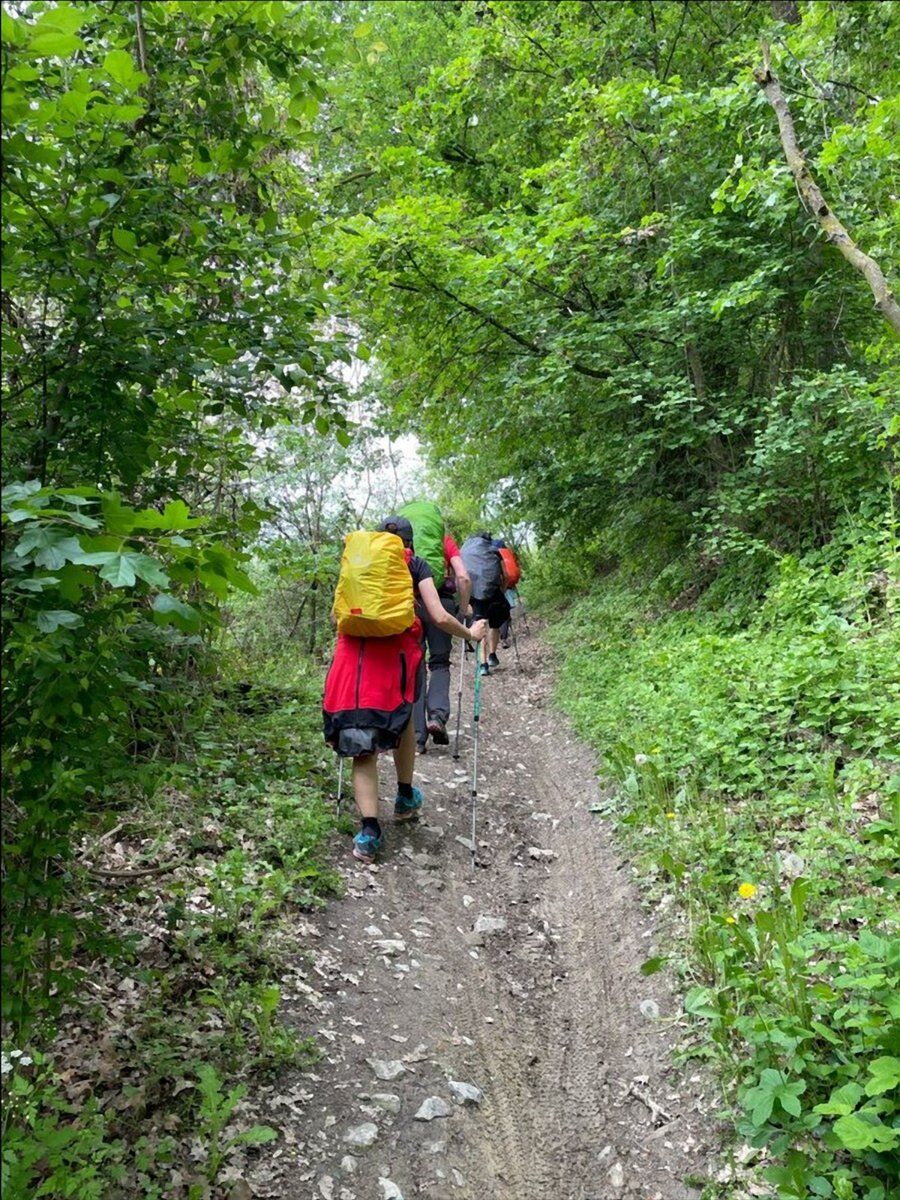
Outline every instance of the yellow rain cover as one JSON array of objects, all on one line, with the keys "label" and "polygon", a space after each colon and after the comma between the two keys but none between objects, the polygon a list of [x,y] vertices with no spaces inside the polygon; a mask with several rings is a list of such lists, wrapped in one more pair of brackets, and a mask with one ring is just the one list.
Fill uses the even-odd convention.
[{"label": "yellow rain cover", "polygon": [[333,607],[338,629],[341,633],[358,637],[385,637],[401,633],[411,625],[415,619],[412,581],[402,540],[393,533],[356,531],[346,535]]}]

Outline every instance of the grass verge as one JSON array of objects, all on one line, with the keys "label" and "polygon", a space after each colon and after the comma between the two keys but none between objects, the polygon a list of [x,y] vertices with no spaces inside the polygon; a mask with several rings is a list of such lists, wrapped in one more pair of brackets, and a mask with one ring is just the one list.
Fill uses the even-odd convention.
[{"label": "grass verge", "polygon": [[735,597],[722,580],[689,609],[680,611],[670,573],[644,586],[611,574],[567,613],[555,635],[562,656],[558,699],[602,757],[604,774],[618,785],[608,811],[621,830],[649,899],[679,915],[668,927],[682,930],[669,952],[644,964],[649,974],[669,960],[683,974],[685,1011],[693,1018],[689,1053],[714,1061],[722,1079],[725,1108],[742,1143],[732,1168],[707,1187],[706,1197],[755,1195],[761,1176],[784,1199],[886,1200],[899,1194],[900,1166],[900,952],[895,870],[900,850],[900,647],[888,541],[871,534],[799,560],[787,558],[759,601]]}]

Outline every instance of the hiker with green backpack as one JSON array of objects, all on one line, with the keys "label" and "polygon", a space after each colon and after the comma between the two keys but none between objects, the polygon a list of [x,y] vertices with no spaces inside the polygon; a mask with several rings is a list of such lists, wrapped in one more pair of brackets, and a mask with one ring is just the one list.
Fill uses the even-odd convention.
[{"label": "hiker with green backpack", "polygon": [[[399,514],[411,522],[416,554],[427,561],[431,568],[441,605],[447,614],[462,619],[469,614],[471,582],[457,543],[445,530],[444,521],[438,506],[429,501],[418,501],[402,506]],[[436,745],[449,745],[447,727],[451,711],[450,691],[451,677],[450,667],[452,636],[426,614],[423,621],[427,651],[427,689],[423,689],[415,705],[416,742],[419,753],[426,753],[429,734]]]}]

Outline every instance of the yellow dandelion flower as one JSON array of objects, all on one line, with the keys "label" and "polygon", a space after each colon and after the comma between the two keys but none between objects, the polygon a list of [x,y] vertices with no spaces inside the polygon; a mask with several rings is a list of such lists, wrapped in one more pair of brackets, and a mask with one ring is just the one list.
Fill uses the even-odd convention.
[{"label": "yellow dandelion flower", "polygon": [[665,813],[666,818],[673,821],[676,817],[676,813],[671,811]]},{"label": "yellow dandelion flower", "polygon": [[739,885],[738,891],[741,898],[746,899],[752,899],[757,894],[758,888],[754,883],[744,882]]},{"label": "yellow dandelion flower", "polygon": [[736,924],[736,919],[733,915],[728,915],[725,919],[726,923],[732,925]]},{"label": "yellow dandelion flower", "polygon": [[661,747],[657,746],[656,746],[651,749],[650,753],[653,754],[657,754],[661,752]]}]

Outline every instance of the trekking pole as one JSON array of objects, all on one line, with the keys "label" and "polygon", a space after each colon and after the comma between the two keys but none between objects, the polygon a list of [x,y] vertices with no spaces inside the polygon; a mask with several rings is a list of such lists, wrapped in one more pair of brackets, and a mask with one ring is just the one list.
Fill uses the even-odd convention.
[{"label": "trekking pole", "polygon": [[342,803],[343,781],[343,765],[344,761],[343,757],[339,757],[338,762],[338,787],[337,794],[336,815],[340,818]]},{"label": "trekking pole", "polygon": [[464,666],[466,654],[466,643],[463,641],[460,648],[460,665],[458,687],[456,728],[455,735],[455,745],[453,755],[455,761],[459,761],[459,752],[461,721],[461,703],[462,699]]},{"label": "trekking pole", "polygon": [[524,603],[520,598],[517,605],[520,607],[525,629],[530,637],[530,628],[528,622]]},{"label": "trekking pole", "polygon": [[476,865],[476,810],[480,709],[481,687],[480,656],[481,646],[480,642],[476,644],[475,661],[474,708],[474,735],[473,768],[471,796],[471,844],[472,864],[473,872]]},{"label": "trekking pole", "polygon": [[509,625],[514,651],[517,668],[521,673],[522,666],[519,654],[515,630],[515,623],[510,619]]}]

